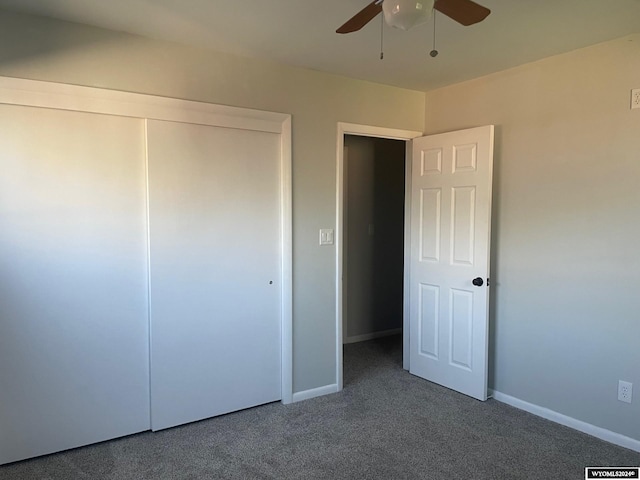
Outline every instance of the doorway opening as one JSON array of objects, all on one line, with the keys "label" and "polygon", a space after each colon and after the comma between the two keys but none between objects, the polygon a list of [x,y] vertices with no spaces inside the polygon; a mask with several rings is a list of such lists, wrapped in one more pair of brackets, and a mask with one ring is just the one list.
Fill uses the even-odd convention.
[{"label": "doorway opening", "polygon": [[[343,228],[344,236],[343,253],[343,331],[345,384],[349,384],[352,377],[352,352],[360,347],[350,344],[371,341],[366,347],[371,355],[390,357],[394,364],[401,358],[403,311],[404,221],[405,185],[405,156],[406,142],[401,140],[351,135],[344,135],[344,217]],[[370,361],[366,368],[375,368]]]},{"label": "doorway opening", "polygon": [[405,131],[357,125],[339,124],[338,140],[337,257],[336,261],[337,279],[337,381],[339,391],[343,386],[343,345],[401,334],[403,338],[403,367],[408,370],[408,300],[403,287],[407,278],[406,260],[407,248],[408,205],[406,192],[410,192],[411,139],[420,136],[420,132]]},{"label": "doorway opening", "polygon": [[343,344],[353,343],[402,333],[402,304],[403,290],[405,145],[405,141],[352,135],[345,135],[344,164],[344,217],[343,228],[344,236],[343,293]]},{"label": "doorway opening", "polygon": [[481,400],[487,399],[488,363],[488,308],[489,290],[484,278],[489,279],[491,207],[491,196],[494,126],[490,125],[422,137],[380,128],[338,124],[337,176],[336,323],[337,391],[343,388],[343,317],[345,313],[344,270],[348,262],[344,262],[345,165],[344,156],[345,134],[404,140],[406,145],[404,246],[402,348],[403,368],[415,375]]}]

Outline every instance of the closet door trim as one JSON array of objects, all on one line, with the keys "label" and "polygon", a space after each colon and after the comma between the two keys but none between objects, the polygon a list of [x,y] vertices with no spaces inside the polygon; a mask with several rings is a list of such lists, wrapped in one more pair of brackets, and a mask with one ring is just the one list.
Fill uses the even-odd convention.
[{"label": "closet door trim", "polygon": [[291,115],[152,95],[8,77],[0,77],[0,104],[27,106],[103,114],[154,120],[163,120],[273,133],[280,134],[281,150],[280,155],[281,201],[280,205],[281,265],[280,279],[282,287],[281,301],[282,349],[282,403],[292,403],[293,390],[292,340],[292,214]]}]

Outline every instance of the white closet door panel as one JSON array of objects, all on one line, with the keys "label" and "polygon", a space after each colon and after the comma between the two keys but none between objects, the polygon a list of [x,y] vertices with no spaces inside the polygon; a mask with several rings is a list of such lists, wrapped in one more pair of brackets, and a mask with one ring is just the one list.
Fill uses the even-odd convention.
[{"label": "white closet door panel", "polygon": [[152,428],[157,430],[277,400],[281,397],[280,247],[280,138],[278,134],[160,121],[148,121],[148,138],[151,282],[151,360]]},{"label": "white closet door panel", "polygon": [[143,120],[40,108],[0,105],[0,464],[147,430],[150,426],[148,352],[147,269],[144,143]]}]

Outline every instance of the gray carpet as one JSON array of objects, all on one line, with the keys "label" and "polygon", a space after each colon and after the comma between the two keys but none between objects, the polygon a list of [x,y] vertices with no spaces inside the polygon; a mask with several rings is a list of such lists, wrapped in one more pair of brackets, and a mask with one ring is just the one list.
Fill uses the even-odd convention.
[{"label": "gray carpet", "polygon": [[584,466],[640,466],[640,454],[607,443],[491,400],[482,403],[412,376],[401,369],[401,341],[400,336],[345,346],[345,387],[343,392],[286,406],[276,403],[157,433],[146,433],[83,448],[0,467],[0,479],[20,480],[25,479],[299,479],[492,479],[584,479]]}]

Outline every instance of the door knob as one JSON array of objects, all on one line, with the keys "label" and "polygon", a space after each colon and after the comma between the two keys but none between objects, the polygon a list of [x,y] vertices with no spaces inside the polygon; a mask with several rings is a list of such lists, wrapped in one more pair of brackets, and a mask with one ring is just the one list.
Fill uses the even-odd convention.
[{"label": "door knob", "polygon": [[473,278],[472,283],[473,285],[478,287],[483,286],[484,282],[482,278],[480,277],[478,277],[474,279]]}]

